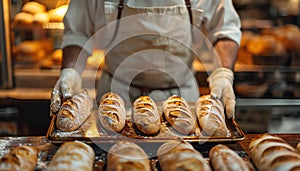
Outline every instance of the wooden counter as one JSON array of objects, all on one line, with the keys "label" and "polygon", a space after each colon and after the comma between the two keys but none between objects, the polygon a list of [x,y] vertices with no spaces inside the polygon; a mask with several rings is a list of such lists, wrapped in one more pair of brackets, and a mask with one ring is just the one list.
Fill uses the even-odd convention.
[{"label": "wooden counter", "polygon": [[[10,149],[17,146],[24,145],[34,146],[38,148],[40,152],[39,154],[39,158],[36,170],[43,170],[53,155],[59,147],[60,144],[54,144],[50,142],[43,136],[32,136],[28,137],[0,137],[0,157]],[[262,135],[260,134],[247,134],[245,139],[241,141],[233,143],[225,143],[242,157],[247,161],[250,162],[248,147],[250,141]],[[95,163],[94,166],[94,170],[102,170],[105,166],[105,160],[106,152],[97,145],[95,144],[91,144],[94,149],[96,153]],[[281,137],[287,141],[290,144],[295,147],[300,141],[300,134],[271,134],[273,135]],[[212,143],[207,144],[193,144],[196,149],[202,153],[204,157],[207,157],[207,154],[211,147],[213,147],[217,143],[212,144]],[[154,154],[157,152],[151,152]],[[155,156],[154,159],[155,161]]]}]

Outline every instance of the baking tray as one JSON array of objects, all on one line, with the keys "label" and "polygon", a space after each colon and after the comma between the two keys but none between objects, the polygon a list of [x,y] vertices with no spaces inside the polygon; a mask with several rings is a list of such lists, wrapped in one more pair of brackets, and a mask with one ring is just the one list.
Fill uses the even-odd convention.
[{"label": "baking tray", "polygon": [[[170,124],[164,119],[162,112],[162,105],[158,105],[159,112],[162,114],[161,121],[161,125],[160,132],[155,135],[144,135],[139,132],[131,121],[132,111],[130,107],[126,107],[126,113],[127,111],[125,127],[120,133],[112,133],[101,127],[97,115],[97,109],[94,109],[88,119],[76,130],[72,132],[62,132],[57,129],[55,124],[56,120],[56,115],[53,116],[50,123],[46,136],[48,140],[54,143],[62,143],[68,141],[72,141],[76,140],[81,141],[88,143],[113,143],[120,140],[128,140],[136,142],[145,143],[151,142],[154,143],[161,143],[165,142],[169,140],[181,139],[185,141],[192,142],[197,142],[202,143],[213,142],[217,143],[226,142],[234,142],[242,140],[245,138],[245,134],[238,124],[234,119],[226,119],[226,123],[228,128],[230,132],[230,136],[226,137],[212,136],[208,136],[203,134],[198,123],[195,133],[190,135],[183,135],[178,132],[172,128]],[[195,113],[195,106],[191,104],[192,112]]]}]

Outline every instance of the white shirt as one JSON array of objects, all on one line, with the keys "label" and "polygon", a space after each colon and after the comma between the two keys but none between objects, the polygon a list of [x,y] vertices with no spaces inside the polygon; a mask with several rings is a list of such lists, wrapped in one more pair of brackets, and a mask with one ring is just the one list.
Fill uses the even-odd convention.
[{"label": "white shirt", "polygon": [[[86,42],[100,29],[110,22],[116,19],[118,0],[112,0],[108,1],[100,0],[71,0],[69,6],[67,13],[64,19],[65,31],[62,44],[62,48],[71,45],[75,45],[82,47],[90,53],[92,52],[92,47],[88,46],[85,46]],[[231,39],[239,44],[241,36],[240,25],[240,19],[234,8],[231,0],[191,0],[193,19],[193,24],[200,29],[206,30],[208,39],[213,43],[222,38],[227,38]],[[169,2],[164,0],[128,0],[126,2],[128,6],[144,7],[155,6],[168,6],[174,4],[169,4]],[[185,4],[184,0],[177,0],[179,4]]]}]

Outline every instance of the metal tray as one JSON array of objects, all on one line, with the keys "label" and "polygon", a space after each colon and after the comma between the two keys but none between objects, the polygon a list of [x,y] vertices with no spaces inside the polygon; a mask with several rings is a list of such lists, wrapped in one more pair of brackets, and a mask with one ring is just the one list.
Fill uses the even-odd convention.
[{"label": "metal tray", "polygon": [[[53,116],[50,123],[46,136],[48,140],[54,143],[62,143],[66,141],[75,141],[73,140],[83,141],[89,143],[113,143],[119,140],[128,140],[136,142],[145,143],[149,143],[153,142],[157,143],[161,143],[165,142],[169,140],[181,139],[185,141],[192,142],[198,142],[202,143],[211,142],[219,143],[224,142],[234,142],[242,140],[245,138],[245,134],[234,119],[226,119],[226,123],[228,128],[230,132],[230,136],[226,137],[209,136],[203,135],[201,129],[198,124],[195,133],[190,135],[183,135],[178,132],[172,128],[170,124],[164,119],[163,115],[161,115],[161,128],[159,133],[155,135],[144,135],[138,132],[131,120],[132,113],[131,108],[126,107],[127,111],[126,122],[125,126],[120,133],[113,133],[108,131],[101,127],[97,115],[97,109],[93,110],[89,118],[76,130],[72,132],[62,132],[57,130],[55,122],[56,122],[56,115]],[[162,114],[162,109],[161,105],[157,106]],[[195,106],[191,106],[193,112],[195,112]]]}]

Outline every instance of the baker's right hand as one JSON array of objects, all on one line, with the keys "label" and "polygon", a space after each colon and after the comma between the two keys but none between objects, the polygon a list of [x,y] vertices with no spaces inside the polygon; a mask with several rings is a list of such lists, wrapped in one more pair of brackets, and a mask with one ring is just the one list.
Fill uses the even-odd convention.
[{"label": "baker's right hand", "polygon": [[59,80],[58,80],[53,89],[51,95],[50,114],[50,116],[52,116],[58,112],[61,106],[63,99],[66,99],[71,97],[78,93],[80,91],[82,84],[82,80],[80,74],[72,68],[66,68],[61,71],[61,72]]}]

